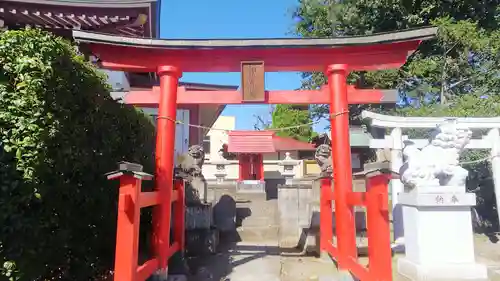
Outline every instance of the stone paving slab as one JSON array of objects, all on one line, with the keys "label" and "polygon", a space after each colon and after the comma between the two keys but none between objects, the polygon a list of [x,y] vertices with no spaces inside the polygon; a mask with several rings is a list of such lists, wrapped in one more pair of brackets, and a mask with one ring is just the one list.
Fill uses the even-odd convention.
[{"label": "stone paving slab", "polygon": [[[293,239],[287,240],[293,236],[283,232],[289,227],[280,222],[279,218],[281,214],[277,205],[277,200],[270,200],[261,194],[242,195],[238,194],[234,196],[238,214],[242,211],[251,211],[243,218],[242,225],[238,230],[239,234],[239,242],[231,242],[221,248],[218,254],[201,258],[197,265],[192,267],[197,269],[194,275],[189,281],[271,281],[311,281],[352,280],[338,272],[332,260],[326,260],[308,256],[291,256],[284,252],[292,249],[280,249],[279,246],[293,246]],[[475,235],[477,260],[489,266],[490,280],[495,281],[500,281],[500,242],[490,242],[483,236]],[[394,281],[410,281],[397,274],[397,259],[402,255],[396,255],[393,260]],[[358,260],[363,264],[367,264],[367,257],[363,257]],[[293,215],[297,215],[296,211]]]},{"label": "stone paving slab", "polygon": [[292,281],[304,281],[335,280],[339,280],[339,273],[335,265],[332,261],[325,260],[314,257],[302,256],[304,257],[282,257],[282,267],[281,280]]},{"label": "stone paving slab", "polygon": [[238,243],[233,251],[231,251],[233,258],[233,262],[235,266],[229,276],[228,280],[233,281],[251,281],[258,280],[281,281],[281,258],[278,251],[276,251],[277,245],[277,241],[268,241],[270,242],[250,243],[246,243],[244,242]]}]

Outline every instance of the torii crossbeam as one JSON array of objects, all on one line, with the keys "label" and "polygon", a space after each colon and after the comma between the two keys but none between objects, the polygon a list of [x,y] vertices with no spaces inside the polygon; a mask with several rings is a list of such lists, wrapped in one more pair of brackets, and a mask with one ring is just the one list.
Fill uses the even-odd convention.
[{"label": "torii crossbeam", "polygon": [[[241,104],[245,102],[241,91],[233,90],[199,90],[201,91],[188,90],[184,87],[179,87],[178,91],[177,102],[178,105],[187,104]],[[263,103],[270,104],[330,104],[330,98],[329,89],[325,86],[318,90],[285,90],[265,91]],[[375,104],[384,103],[388,101],[393,103],[396,90],[361,89],[357,89],[353,86],[348,86],[348,104]],[[149,91],[131,91],[125,98],[125,103],[141,106],[158,106],[160,99],[160,87],[154,87]]]}]

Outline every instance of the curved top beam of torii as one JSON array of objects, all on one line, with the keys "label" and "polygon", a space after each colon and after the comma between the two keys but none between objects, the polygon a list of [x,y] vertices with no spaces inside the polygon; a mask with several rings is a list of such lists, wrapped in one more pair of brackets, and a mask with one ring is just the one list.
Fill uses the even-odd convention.
[{"label": "curved top beam of torii", "polygon": [[362,119],[371,119],[371,125],[375,127],[396,128],[433,128],[449,119],[455,119],[459,128],[479,129],[500,128],[500,117],[408,117],[384,115],[368,111],[362,111]]},{"label": "curved top beam of torii", "polygon": [[159,65],[169,65],[178,67],[182,72],[240,72],[242,62],[249,61],[262,61],[265,65],[265,71],[269,72],[282,71],[296,71],[300,72],[315,71],[324,71],[328,65],[337,64],[346,64],[350,70],[373,70],[397,68],[404,64],[409,54],[413,53],[422,41],[433,38],[436,33],[436,28],[422,28],[417,29],[365,36],[316,39],[303,38],[297,39],[193,39],[180,40],[135,38],[118,36],[78,30],[73,30],[73,38],[83,47],[88,48],[98,56],[104,68],[128,71],[139,71],[156,72]]}]

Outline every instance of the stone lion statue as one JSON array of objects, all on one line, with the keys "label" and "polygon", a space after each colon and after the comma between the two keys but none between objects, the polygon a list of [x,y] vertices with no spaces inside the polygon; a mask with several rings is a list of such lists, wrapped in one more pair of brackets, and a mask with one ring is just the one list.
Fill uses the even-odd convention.
[{"label": "stone lion statue", "polygon": [[183,172],[191,175],[195,175],[202,174],[202,166],[204,162],[205,154],[202,145],[194,145],[189,147],[187,153],[183,155],[182,159],[178,166]]},{"label": "stone lion statue", "polygon": [[206,196],[207,192],[207,184],[202,172],[202,167],[204,163],[205,153],[201,145],[194,145],[189,147],[187,152],[181,158],[181,160],[176,169],[176,175],[181,177],[185,180],[186,184],[186,199],[189,203],[189,201],[202,201],[206,202],[207,200]]},{"label": "stone lion statue", "polygon": [[425,185],[430,186],[450,186],[465,185],[465,181],[468,175],[468,171],[459,165],[459,156],[469,142],[472,134],[470,130],[466,129],[458,129],[455,120],[446,120],[444,124],[439,125],[431,137],[428,145],[419,150],[413,143],[408,142],[403,150],[404,164],[400,169],[401,181],[409,188]]},{"label": "stone lion statue", "polygon": [[326,144],[322,144],[317,147],[315,154],[315,158],[317,163],[320,168],[321,171],[320,176],[325,177],[325,176],[329,176],[333,173],[331,154],[331,149],[330,145]]}]

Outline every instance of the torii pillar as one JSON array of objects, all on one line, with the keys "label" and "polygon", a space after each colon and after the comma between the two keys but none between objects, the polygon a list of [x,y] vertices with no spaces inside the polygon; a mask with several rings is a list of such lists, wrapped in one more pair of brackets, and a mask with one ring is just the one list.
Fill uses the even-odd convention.
[{"label": "torii pillar", "polygon": [[157,72],[159,76],[160,84],[160,97],[158,113],[157,132],[155,159],[155,174],[157,178],[155,188],[159,191],[159,195],[162,199],[160,208],[155,208],[153,227],[156,227],[154,232],[157,236],[153,237],[154,245],[153,245],[156,256],[159,257],[160,268],[167,269],[168,259],[168,251],[170,244],[170,234],[171,206],[173,190],[173,177],[175,150],[175,138],[177,102],[177,96],[178,82],[182,74],[178,68],[171,66],[159,66]]},{"label": "torii pillar", "polygon": [[[352,257],[357,257],[356,238],[354,211],[353,207],[348,204],[347,199],[348,194],[352,191],[352,167],[350,150],[345,148],[350,147],[349,131],[349,124],[347,84],[348,66],[344,64],[336,64],[327,66],[326,75],[328,78],[328,85],[330,93],[330,122],[331,138],[336,140],[331,142],[332,152],[332,162],[334,169],[334,191],[336,219],[335,222],[337,233],[338,249],[341,254]],[[331,222],[320,222],[324,225],[331,225]]]}]

